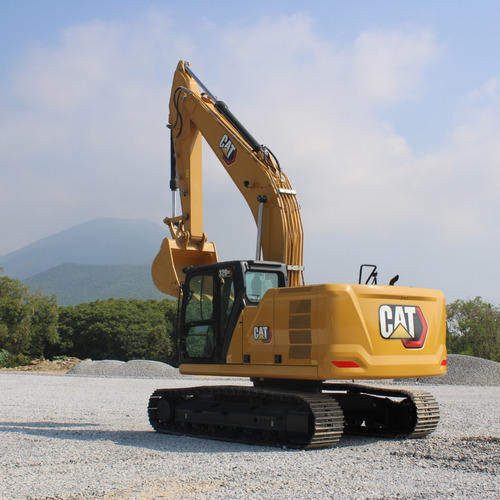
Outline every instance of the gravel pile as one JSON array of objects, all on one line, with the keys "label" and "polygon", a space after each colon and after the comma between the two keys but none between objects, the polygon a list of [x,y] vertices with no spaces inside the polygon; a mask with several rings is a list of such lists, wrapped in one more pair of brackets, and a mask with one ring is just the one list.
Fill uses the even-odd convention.
[{"label": "gravel pile", "polygon": [[[416,379],[401,379],[397,383],[408,384],[418,383],[431,384],[462,385],[473,386],[500,386],[500,363],[470,356],[449,354],[448,359],[448,372],[445,376]],[[127,362],[110,360],[95,361],[89,360],[84,360],[72,368],[68,373],[70,375],[108,377],[158,378],[171,378],[175,379],[189,377],[181,375],[178,370],[167,364],[155,361],[135,360]]]},{"label": "gravel pile", "polygon": [[401,383],[417,382],[421,383],[430,384],[462,385],[473,386],[500,386],[500,363],[493,361],[475,357],[462,355],[450,354],[448,358],[447,374],[443,376],[418,379],[409,379],[401,380]]},{"label": "gravel pile", "polygon": [[145,360],[132,360],[127,362],[112,360],[103,360],[99,361],[83,360],[68,371],[67,375],[91,376],[106,377],[121,377],[144,378],[179,378],[183,377],[176,368],[162,362]]}]

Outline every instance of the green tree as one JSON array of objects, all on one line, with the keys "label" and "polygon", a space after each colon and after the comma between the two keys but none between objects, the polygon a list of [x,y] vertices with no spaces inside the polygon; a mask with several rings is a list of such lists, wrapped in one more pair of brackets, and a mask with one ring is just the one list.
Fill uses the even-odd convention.
[{"label": "green tree", "polygon": [[163,300],[161,303],[161,308],[159,312],[163,315],[164,322],[158,322],[156,326],[150,329],[148,333],[146,358],[152,360],[162,361],[174,366],[178,366],[176,338],[175,339],[176,326],[177,303],[169,300]]},{"label": "green tree", "polygon": [[58,318],[58,308],[56,296],[47,296],[37,292],[29,296],[28,301],[31,317],[30,331],[31,335],[31,345],[30,349],[31,355],[37,356],[52,357],[60,352],[60,341],[57,328]]},{"label": "green tree", "polygon": [[39,292],[31,293],[29,289],[19,281],[6,276],[0,276],[0,350],[2,354],[2,365],[11,366],[29,361],[34,357],[50,355],[58,349],[59,339],[57,331],[57,304],[55,296],[48,297]]},{"label": "green tree", "polygon": [[73,306],[61,307],[59,311],[59,333],[64,354],[76,356],[80,358],[129,360],[134,359],[150,359],[167,362],[172,362],[173,346],[171,338],[172,332],[172,311],[176,311],[171,301],[165,300],[107,299]]},{"label": "green tree", "polygon": [[471,355],[500,362],[500,309],[489,303],[483,301],[481,297],[476,297],[475,299],[466,301],[458,299],[447,306],[447,323],[448,329],[447,342],[449,352],[454,353]]},{"label": "green tree", "polygon": [[28,288],[18,281],[5,276],[0,276],[0,344],[1,348],[14,355],[25,354],[29,354],[30,340],[30,309],[26,299],[28,292]]}]

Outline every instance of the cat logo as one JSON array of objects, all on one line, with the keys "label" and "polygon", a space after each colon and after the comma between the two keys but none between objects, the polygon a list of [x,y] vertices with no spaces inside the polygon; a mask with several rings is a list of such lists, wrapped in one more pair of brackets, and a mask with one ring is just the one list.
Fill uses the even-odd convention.
[{"label": "cat logo", "polygon": [[254,329],[254,340],[260,340],[264,343],[270,343],[272,338],[272,333],[271,329],[267,326],[255,326]]},{"label": "cat logo", "polygon": [[383,305],[379,309],[379,320],[381,336],[385,339],[400,339],[406,348],[422,348],[424,344],[428,330],[428,326],[421,309],[419,306]]},{"label": "cat logo", "polygon": [[224,161],[228,166],[235,162],[237,150],[236,147],[225,133],[219,143],[219,147],[222,152]]}]

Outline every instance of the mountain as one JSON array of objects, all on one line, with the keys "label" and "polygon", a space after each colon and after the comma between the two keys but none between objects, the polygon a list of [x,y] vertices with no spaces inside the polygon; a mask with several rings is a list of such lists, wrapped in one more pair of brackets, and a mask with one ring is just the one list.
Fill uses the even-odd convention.
[{"label": "mountain", "polygon": [[133,220],[110,218],[99,218],[75,226],[35,242],[0,258],[0,264],[4,269],[4,274],[16,279],[23,280],[65,263],[101,265],[132,264],[142,264],[151,263],[160,247],[162,240],[167,234],[166,229],[146,219]]},{"label": "mountain", "polygon": [[0,258],[0,264],[4,269],[5,275],[22,281],[33,290],[38,288],[47,295],[56,295],[61,306],[110,298],[161,299],[167,297],[156,289],[151,279],[151,265],[167,232],[166,228],[145,219],[132,220],[108,218],[99,218],[77,225],[31,244]]},{"label": "mountain", "polygon": [[84,302],[90,302],[110,298],[123,298],[127,299],[134,298],[143,300],[150,299],[162,300],[167,297],[155,288],[151,276],[151,263],[147,264],[94,265],[82,264],[62,264],[22,281],[33,290],[40,289],[47,295],[57,295],[58,305],[74,305]]}]

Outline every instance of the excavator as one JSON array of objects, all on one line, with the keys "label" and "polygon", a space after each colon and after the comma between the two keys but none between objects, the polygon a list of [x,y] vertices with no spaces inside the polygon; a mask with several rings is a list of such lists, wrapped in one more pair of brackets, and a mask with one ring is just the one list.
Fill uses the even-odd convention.
[{"label": "excavator", "polygon": [[[387,285],[377,284],[377,266],[362,264],[358,283],[305,285],[303,261],[303,228],[297,194],[272,151],[257,141],[229,109],[227,105],[208,90],[192,70],[188,62],[180,61],[174,75],[169,107],[169,126],[171,134],[171,164],[172,216],[164,219],[172,237],[164,239],[151,268],[154,285],[166,295],[179,296],[177,338],[180,373],[198,376],[243,377],[251,380],[245,384],[158,389],[151,395],[148,408],[149,421],[156,432],[298,449],[332,448],[344,433],[376,436],[422,438],[433,432],[439,422],[439,405],[430,393],[419,389],[408,389],[390,380],[445,375],[447,367],[445,298],[441,291],[395,285],[397,276]],[[202,137],[206,141],[245,199],[257,224],[255,259],[219,262],[214,242],[210,242],[203,230],[202,181]],[[181,205],[180,215],[176,215],[178,199]]]}]

